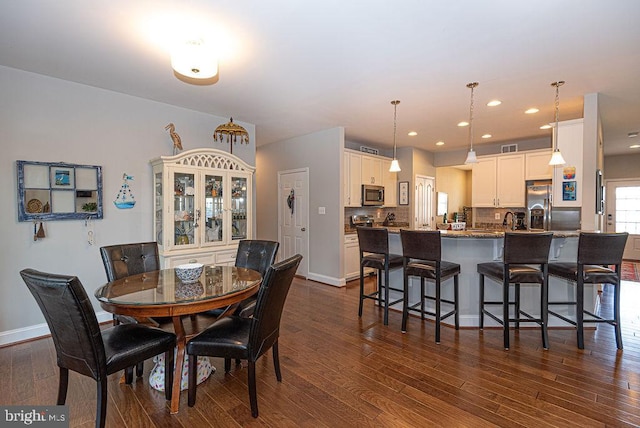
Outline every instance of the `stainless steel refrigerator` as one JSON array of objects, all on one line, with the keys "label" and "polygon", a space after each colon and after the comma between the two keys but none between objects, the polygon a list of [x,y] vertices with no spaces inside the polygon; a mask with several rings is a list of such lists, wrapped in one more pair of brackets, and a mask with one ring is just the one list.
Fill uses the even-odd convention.
[{"label": "stainless steel refrigerator", "polygon": [[528,229],[533,230],[580,230],[580,207],[575,207],[563,208],[553,207],[552,194],[552,184],[551,180],[540,180],[536,181],[527,181],[526,186],[526,199],[527,209]]}]

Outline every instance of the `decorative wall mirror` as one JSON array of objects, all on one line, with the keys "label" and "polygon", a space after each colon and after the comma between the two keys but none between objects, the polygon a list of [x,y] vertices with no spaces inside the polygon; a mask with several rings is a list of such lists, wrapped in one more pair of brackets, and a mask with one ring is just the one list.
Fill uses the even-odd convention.
[{"label": "decorative wall mirror", "polygon": [[97,219],[103,219],[102,188],[102,177],[101,166],[43,162],[37,162],[16,160],[18,181],[18,221],[55,220],[82,219],[92,218]]}]

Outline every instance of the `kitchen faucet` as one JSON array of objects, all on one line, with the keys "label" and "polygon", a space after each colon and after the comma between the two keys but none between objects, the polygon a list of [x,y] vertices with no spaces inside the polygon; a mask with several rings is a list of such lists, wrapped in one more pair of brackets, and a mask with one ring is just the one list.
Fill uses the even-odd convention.
[{"label": "kitchen faucet", "polygon": [[515,228],[516,224],[514,220],[514,216],[513,212],[509,211],[508,210],[505,214],[502,225],[506,228],[508,225],[507,219],[510,214],[511,216],[511,230],[515,230]]}]

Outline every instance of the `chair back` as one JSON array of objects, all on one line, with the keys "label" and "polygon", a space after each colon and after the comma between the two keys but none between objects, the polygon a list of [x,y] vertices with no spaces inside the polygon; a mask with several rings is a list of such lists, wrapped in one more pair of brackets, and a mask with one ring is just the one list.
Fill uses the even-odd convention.
[{"label": "chair back", "polygon": [[628,232],[616,233],[597,233],[581,232],[579,236],[577,261],[579,264],[600,265],[620,265],[622,261],[624,250],[628,236]]},{"label": "chair back", "polygon": [[104,345],[96,316],[85,290],[77,277],[45,273],[30,269],[24,269],[19,273],[37,302],[45,318],[51,333],[57,356],[57,363],[59,367],[66,368],[96,379],[106,379],[106,357]]},{"label": "chair back", "polygon": [[537,264],[548,263],[549,253],[553,236],[552,232],[533,233],[523,232],[518,233],[506,232],[504,238],[504,254],[503,259],[505,264]]},{"label": "chair back", "polygon": [[274,263],[279,246],[279,243],[275,241],[259,240],[241,240],[239,243],[235,262],[235,266],[238,267],[246,268],[258,271],[264,277],[269,267]]},{"label": "chair back", "polygon": [[160,269],[158,250],[157,242],[145,242],[143,243],[135,243],[107,246],[101,247],[100,250],[108,281],[112,281],[136,274],[158,270]]},{"label": "chair back", "polygon": [[368,227],[358,226],[356,229],[359,241],[360,255],[364,252],[368,253],[385,254],[389,254],[388,234],[388,230],[385,228]]},{"label": "chair back", "polygon": [[285,260],[269,267],[258,292],[256,307],[252,319],[249,340],[249,358],[254,361],[277,342],[279,335],[279,330],[281,317],[286,298],[297,269],[302,259],[301,255],[297,254]]},{"label": "chair back", "polygon": [[441,262],[441,235],[440,231],[421,231],[401,229],[400,232],[403,252],[403,256],[407,258],[438,262]]}]

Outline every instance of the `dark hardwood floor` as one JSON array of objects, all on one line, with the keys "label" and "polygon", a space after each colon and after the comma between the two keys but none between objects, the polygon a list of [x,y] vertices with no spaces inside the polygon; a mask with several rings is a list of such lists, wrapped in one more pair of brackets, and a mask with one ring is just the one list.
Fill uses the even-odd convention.
[{"label": "dark hardwood floor", "polygon": [[[218,371],[199,386],[196,406],[189,409],[185,390],[181,394],[180,413],[171,416],[163,394],[150,388],[146,379],[152,366],[149,360],[145,365],[145,377],[135,380],[132,386],[120,383],[120,375],[110,376],[107,427],[220,427],[259,426],[283,427],[438,426],[571,427],[640,426],[640,283],[624,282],[622,291],[624,351],[617,351],[612,327],[604,326],[585,332],[585,350],[577,350],[574,329],[555,329],[550,331],[550,350],[542,350],[539,329],[525,329],[512,333],[512,348],[503,351],[501,330],[494,329],[480,330],[443,328],[441,345],[434,344],[433,322],[411,318],[407,334],[400,333],[400,313],[390,313],[389,327],[382,324],[382,311],[367,300],[362,319],[357,318],[358,296],[357,280],[344,288],[337,288],[295,278],[283,315],[280,348],[283,383],[276,382],[270,352],[257,363],[258,394],[260,417],[253,420],[249,408],[245,368],[236,367],[224,375],[222,359],[211,359]],[[0,404],[43,405],[55,403],[58,374],[52,340],[46,338],[0,349]],[[93,380],[71,373],[68,400],[72,427],[94,425],[96,392]],[[602,311],[611,310],[609,290],[605,288],[602,297]]]}]

